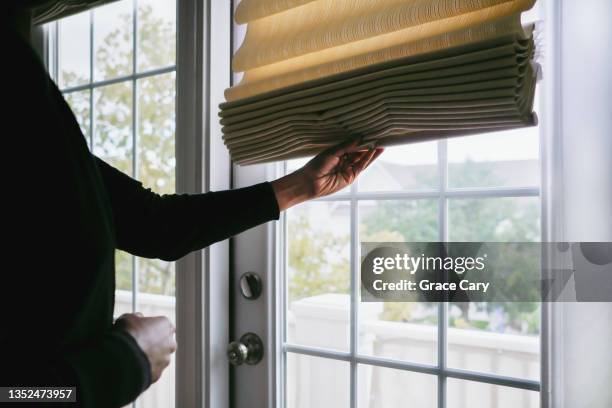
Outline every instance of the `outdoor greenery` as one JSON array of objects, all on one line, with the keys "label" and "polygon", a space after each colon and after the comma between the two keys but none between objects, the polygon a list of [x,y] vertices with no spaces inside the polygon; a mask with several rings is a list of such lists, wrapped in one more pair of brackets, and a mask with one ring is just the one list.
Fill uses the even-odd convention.
[{"label": "outdoor greenery", "polygon": [[[93,149],[94,153],[122,171],[137,178],[147,187],[158,193],[172,193],[175,189],[175,73],[171,72],[136,80],[137,100],[133,101],[133,85],[131,80],[97,88],[93,90]],[[155,15],[150,4],[141,1],[138,10],[138,64],[140,71],[174,64],[175,54],[175,28],[172,22]],[[103,78],[114,78],[132,72],[133,51],[131,45],[133,27],[131,15],[125,14],[118,17],[114,28],[97,45],[94,56],[94,65],[99,76]],[[137,258],[139,288],[140,292],[174,295],[175,287],[174,263],[153,259]],[[67,93],[65,96],[82,128],[86,138],[90,138],[90,113],[89,90]],[[118,250],[116,255],[117,289],[131,290],[132,256]],[[89,78],[79,78],[75,72],[68,70],[60,70],[61,83],[87,83]],[[134,136],[132,132],[133,102],[137,105],[137,135],[135,143],[138,157],[133,157]],[[137,164],[134,169],[134,158]]]},{"label": "outdoor greenery", "polygon": [[[513,242],[531,242],[539,240],[539,208],[536,199],[519,200],[514,198],[485,198],[481,199],[454,199],[449,202],[449,241]],[[325,253],[345,244],[348,237],[336,237],[329,233],[318,231],[315,236],[309,219],[302,215],[292,218],[288,228],[290,277],[289,281],[290,299],[294,300],[323,293],[348,293],[348,259],[337,259],[332,263],[326,261]],[[412,200],[382,200],[375,202],[366,201],[360,204],[360,242],[403,242],[438,241],[438,201],[430,199]],[[484,329],[535,334],[539,332],[539,307],[537,302],[476,303],[476,310],[489,312],[490,321],[470,317],[468,303],[453,303],[449,323],[451,327]],[[435,304],[389,303],[385,303],[379,319],[393,321],[407,321],[435,324],[437,317]],[[499,184],[492,166],[468,161],[457,176],[466,185],[475,186]],[[501,259],[507,263],[514,262],[517,272],[524,268],[533,268],[538,259],[530,258],[507,260]],[[536,286],[513,287],[513,293],[537,291]],[[508,279],[509,286],[516,280],[512,275]],[[417,305],[421,309],[417,317],[414,313]],[[419,177],[428,177],[421,173]]]}]

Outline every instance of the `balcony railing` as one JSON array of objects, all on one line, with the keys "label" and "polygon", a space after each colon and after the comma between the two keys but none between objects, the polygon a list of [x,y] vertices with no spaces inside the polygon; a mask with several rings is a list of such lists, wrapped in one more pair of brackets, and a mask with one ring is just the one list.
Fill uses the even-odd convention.
[{"label": "balcony railing", "polygon": [[[448,366],[529,379],[539,379],[539,342],[538,337],[450,328],[448,332]],[[377,303],[365,304],[360,306],[359,352],[364,355],[373,355],[415,363],[436,364],[437,348],[437,326],[378,320],[382,305]],[[291,343],[314,347],[348,351],[349,325],[349,296],[328,294],[303,299],[293,302],[288,317],[288,338]],[[288,406],[293,408],[328,407],[348,406],[348,393],[337,390],[349,390],[349,376],[344,362],[337,363],[301,355],[294,355],[287,371]],[[358,379],[361,408],[395,408],[408,405],[421,408],[436,407],[437,382],[433,376],[425,374],[401,375],[401,371],[362,365]],[[448,384],[448,405],[457,408],[535,408],[539,406],[538,393],[457,380]],[[159,380],[140,399],[142,408],[174,407],[174,361]],[[148,316],[163,315],[175,320],[175,301],[173,297],[142,293],[138,295],[139,311]],[[131,311],[132,293],[125,291],[116,291],[116,315]]]}]

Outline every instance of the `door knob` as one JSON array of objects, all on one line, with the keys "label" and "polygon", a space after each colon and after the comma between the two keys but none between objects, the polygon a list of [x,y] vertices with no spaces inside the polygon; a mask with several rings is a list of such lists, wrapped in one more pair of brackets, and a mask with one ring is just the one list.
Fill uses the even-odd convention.
[{"label": "door knob", "polygon": [[246,333],[241,337],[239,341],[234,341],[229,344],[227,350],[227,355],[229,362],[233,365],[237,366],[245,363],[249,365],[254,365],[261,361],[263,357],[263,344],[260,338],[255,333]]}]

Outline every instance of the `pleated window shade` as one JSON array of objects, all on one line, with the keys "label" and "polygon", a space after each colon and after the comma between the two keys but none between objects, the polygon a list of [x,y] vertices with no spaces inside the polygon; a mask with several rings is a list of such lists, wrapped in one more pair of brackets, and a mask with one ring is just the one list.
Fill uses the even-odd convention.
[{"label": "pleated window shade", "polygon": [[53,1],[35,0],[30,1],[33,5],[31,13],[32,21],[33,24],[44,24],[63,18],[103,5],[120,0],[57,0]]},{"label": "pleated window shade", "polygon": [[364,145],[390,145],[534,125],[537,120],[532,110],[538,66],[534,61],[535,49],[532,26],[521,26],[521,13],[534,5],[535,0],[241,0],[235,14],[236,23],[247,24],[246,37],[231,61],[234,72],[243,72],[242,81],[225,91],[226,102],[219,106],[224,140],[235,163],[244,164],[274,161],[312,155],[349,137],[361,136]]}]

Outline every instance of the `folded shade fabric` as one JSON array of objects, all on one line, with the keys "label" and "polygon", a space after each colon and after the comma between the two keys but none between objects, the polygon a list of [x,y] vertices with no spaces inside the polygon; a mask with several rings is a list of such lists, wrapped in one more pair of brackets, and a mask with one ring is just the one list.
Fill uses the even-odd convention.
[{"label": "folded shade fabric", "polygon": [[32,24],[43,24],[66,17],[106,4],[114,2],[119,0],[32,0],[30,2],[32,10]]},{"label": "folded shade fabric", "polygon": [[[234,58],[234,68],[247,70],[241,83],[226,91],[227,103],[221,104],[220,114],[224,140],[234,161],[240,164],[257,163],[310,155],[351,136],[361,135],[364,145],[387,145],[532,125],[538,122],[532,110],[538,67],[533,61],[535,50],[532,26],[522,28],[518,12],[533,5],[533,1],[496,1],[490,0],[463,2],[431,1],[355,1],[357,14],[342,1],[323,7],[329,1],[275,0],[255,2],[244,0],[237,9],[236,20],[249,22],[246,40]],[[283,58],[311,58],[317,43],[324,50],[351,45],[346,39],[357,42],[371,35],[381,36],[402,31],[406,27],[419,31],[412,41],[395,43],[378,51],[346,56],[346,49],[322,64],[308,62],[278,71]],[[339,30],[358,30],[337,36],[333,27],[319,27],[307,8],[315,6],[328,12],[350,13]],[[284,14],[297,11],[295,27],[290,27],[278,20]],[[460,28],[434,35],[432,24]],[[249,75],[251,70],[270,69],[270,76]],[[252,21],[257,23],[255,31],[260,41],[250,40]],[[272,24],[267,30],[260,26],[264,20]],[[334,20],[336,16],[325,15],[320,21]],[[455,25],[448,25],[447,18],[458,19]],[[300,32],[296,27],[309,27],[309,32]],[[384,25],[370,28],[368,21]],[[502,7],[506,14],[499,14]]]}]

